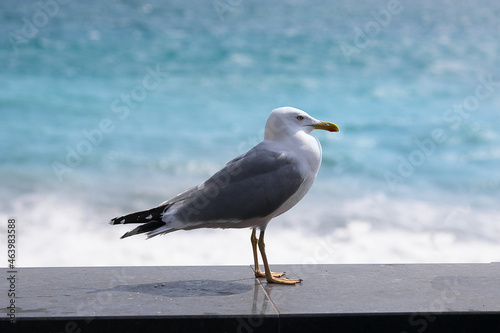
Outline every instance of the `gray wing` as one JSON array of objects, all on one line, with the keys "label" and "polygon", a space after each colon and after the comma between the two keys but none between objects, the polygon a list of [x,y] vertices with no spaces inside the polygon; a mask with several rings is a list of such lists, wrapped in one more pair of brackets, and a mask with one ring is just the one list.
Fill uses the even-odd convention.
[{"label": "gray wing", "polygon": [[176,208],[175,218],[185,223],[210,222],[235,222],[249,219],[265,217],[276,210],[299,189],[304,180],[293,160],[283,154],[265,149],[261,143],[248,152],[231,161],[222,169],[204,183],[181,194],[166,203],[180,203]]}]

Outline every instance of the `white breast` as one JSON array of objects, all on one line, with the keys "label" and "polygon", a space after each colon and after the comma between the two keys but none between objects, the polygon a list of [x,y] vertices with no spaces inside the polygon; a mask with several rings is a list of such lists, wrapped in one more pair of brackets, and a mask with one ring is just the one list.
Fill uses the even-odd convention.
[{"label": "white breast", "polygon": [[298,132],[294,138],[294,140],[285,144],[286,154],[298,162],[299,168],[302,175],[303,175],[304,181],[295,194],[291,197],[275,212],[273,217],[279,216],[289,210],[305,196],[313,184],[321,164],[322,150],[320,143],[316,138],[309,134],[302,132]]}]

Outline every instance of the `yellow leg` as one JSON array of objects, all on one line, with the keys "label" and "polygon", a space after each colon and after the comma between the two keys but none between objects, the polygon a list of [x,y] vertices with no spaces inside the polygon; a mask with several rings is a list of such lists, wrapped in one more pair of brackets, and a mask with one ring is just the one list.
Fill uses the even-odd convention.
[{"label": "yellow leg", "polygon": [[[258,239],[256,236],[256,228],[253,228],[251,236],[251,240],[253,252],[254,259],[255,275],[257,277],[262,278],[266,277],[265,272],[261,272],[258,261],[258,255],[257,251]],[[286,273],[281,272],[277,273],[273,272],[271,272],[272,277],[278,278],[284,275]]]},{"label": "yellow leg", "polygon": [[260,234],[258,242],[259,250],[260,250],[264,265],[265,272],[265,276],[268,283],[286,284],[293,285],[297,283],[299,283],[303,280],[296,280],[284,278],[275,277],[271,272],[269,266],[267,258],[265,251],[264,236],[264,231],[261,231]]},{"label": "yellow leg", "polygon": [[265,277],[265,274],[261,271],[259,266],[258,259],[257,246],[258,240],[256,236],[256,230],[257,229],[253,228],[251,236],[251,240],[253,253],[254,259],[254,264],[255,276],[258,277]]}]

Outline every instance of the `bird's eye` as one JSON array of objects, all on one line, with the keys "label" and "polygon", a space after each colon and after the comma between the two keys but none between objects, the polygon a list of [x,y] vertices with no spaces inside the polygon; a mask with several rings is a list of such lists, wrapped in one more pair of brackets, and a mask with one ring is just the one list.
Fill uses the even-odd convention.
[{"label": "bird's eye", "polygon": [[304,117],[300,115],[296,117],[298,118],[297,119],[300,121],[301,121],[305,118]]}]

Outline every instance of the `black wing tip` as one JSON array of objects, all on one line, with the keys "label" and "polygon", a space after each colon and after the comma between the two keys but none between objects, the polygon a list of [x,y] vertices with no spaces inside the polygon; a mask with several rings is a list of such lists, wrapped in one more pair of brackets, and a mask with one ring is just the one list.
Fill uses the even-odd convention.
[{"label": "black wing tip", "polygon": [[120,237],[120,239],[124,239],[124,238],[132,236],[130,233],[132,232],[128,232],[126,233]]},{"label": "black wing tip", "polygon": [[132,213],[114,218],[109,221],[109,224],[113,225],[122,224],[142,224],[161,220],[164,213],[168,207],[168,205],[162,205],[160,206],[146,210]]},{"label": "black wing tip", "polygon": [[123,220],[123,217],[116,217],[112,219],[109,222],[110,225],[122,224],[121,220]]},{"label": "black wing tip", "polygon": [[122,236],[119,238],[121,239],[135,235],[150,232],[165,225],[165,222],[161,221],[152,221],[141,225],[134,229],[126,233]]}]

